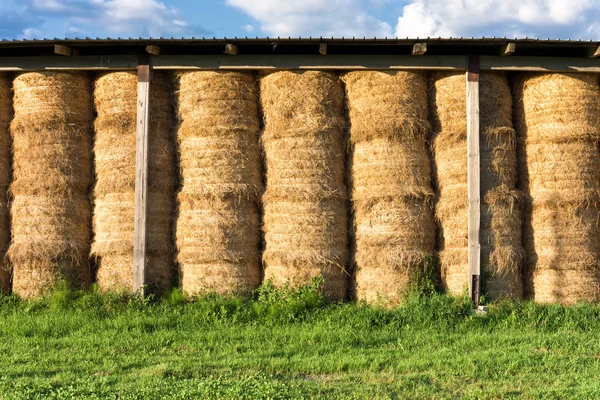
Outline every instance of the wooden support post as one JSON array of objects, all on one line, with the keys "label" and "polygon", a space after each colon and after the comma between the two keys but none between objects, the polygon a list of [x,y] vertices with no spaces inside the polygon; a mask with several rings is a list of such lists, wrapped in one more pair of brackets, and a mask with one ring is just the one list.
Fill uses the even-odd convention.
[{"label": "wooden support post", "polygon": [[146,52],[150,54],[158,56],[159,54],[160,56],[161,51],[160,47],[155,45],[147,45],[146,48]]},{"label": "wooden support post", "polygon": [[79,52],[67,46],[61,45],[55,45],[54,48],[54,53],[58,55],[69,56],[75,56],[79,55]]},{"label": "wooden support post", "polygon": [[427,49],[427,44],[425,43],[415,43],[413,46],[411,54],[414,55],[423,55],[426,53]]},{"label": "wooden support post", "polygon": [[507,56],[513,54],[516,50],[516,44],[513,42],[508,43],[502,47],[500,55],[503,56]]},{"label": "wooden support post", "polygon": [[231,55],[237,55],[238,53],[238,48],[236,45],[232,44],[226,44],[225,47],[224,54]]},{"label": "wooden support post", "polygon": [[328,47],[326,43],[321,43],[319,46],[319,51],[320,55],[326,55],[327,53],[327,47]]},{"label": "wooden support post", "polygon": [[466,77],[466,93],[467,135],[468,179],[468,276],[469,294],[475,306],[479,304],[480,256],[480,138],[479,84],[480,64],[479,55],[470,55]]},{"label": "wooden support post", "polygon": [[137,125],[136,134],[136,168],[135,191],[134,232],[133,284],[133,292],[143,296],[145,293],[147,258],[146,240],[147,234],[147,201],[149,156],[148,152],[149,144],[149,100],[151,77],[151,70],[148,56],[140,56],[138,63]]}]

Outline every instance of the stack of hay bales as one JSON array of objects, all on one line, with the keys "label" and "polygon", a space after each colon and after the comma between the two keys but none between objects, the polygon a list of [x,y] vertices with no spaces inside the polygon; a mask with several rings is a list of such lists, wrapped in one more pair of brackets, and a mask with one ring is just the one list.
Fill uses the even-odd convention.
[{"label": "stack of hay bales", "polygon": [[[521,267],[523,255],[521,240],[521,195],[515,190],[517,177],[516,166],[516,135],[512,125],[512,99],[506,77],[501,74],[484,72],[480,76],[480,119],[481,211],[480,230],[481,252],[481,270],[484,291],[492,298],[505,297],[522,297]],[[434,172],[439,192],[439,200],[436,207],[436,215],[440,224],[440,259],[442,271],[442,279],[448,291],[454,294],[463,294],[468,284],[468,211],[466,118],[466,92],[465,77],[463,73],[436,73],[433,78],[431,102],[433,137]]]},{"label": "stack of hay bales", "polygon": [[260,270],[259,251],[260,241],[259,218],[259,202],[262,189],[260,164],[258,101],[253,73],[203,71],[182,73],[177,76],[176,100],[179,123],[177,134],[179,149],[182,188],[178,195],[179,211],[176,223],[177,259],[180,266],[181,284],[184,291],[191,294],[207,291],[225,294],[246,295],[260,284]]},{"label": "stack of hay bales", "polygon": [[350,178],[354,220],[356,279],[356,296],[359,300],[397,304],[401,299],[401,295],[417,272],[416,268],[423,265],[426,256],[433,253],[435,241],[435,225],[431,205],[433,194],[430,177],[431,169],[426,141],[426,136],[429,131],[427,95],[427,85],[423,72],[387,72],[363,71],[344,74],[350,120],[351,164]]},{"label": "stack of hay bales", "polygon": [[8,248],[10,240],[10,230],[8,210],[8,187],[10,183],[10,134],[9,127],[12,116],[12,106],[11,81],[6,74],[0,74],[0,292],[8,292],[10,288],[10,276],[9,267],[5,260],[6,252]]},{"label": "stack of hay bales", "polygon": [[344,182],[344,139],[343,90],[338,77],[332,73],[313,71],[284,71],[266,75],[261,80],[261,101],[265,122],[262,139],[266,160],[267,187],[263,198],[265,247],[263,258],[265,280],[271,280],[276,286],[289,285],[294,286],[309,283],[312,278],[321,275],[324,279],[323,294],[327,299],[338,300],[345,298],[348,275],[346,269],[348,255],[347,242],[347,194]]},{"label": "stack of hay bales", "polygon": [[21,74],[14,79],[14,118],[10,127],[13,141],[13,180],[10,189],[13,200],[11,208],[13,238],[8,253],[13,266],[13,291],[23,297],[33,297],[40,294],[60,280],[64,280],[76,288],[90,283],[90,274],[88,261],[91,229],[91,207],[88,193],[92,180],[91,139],[92,105],[90,80],[86,74],[71,72],[36,72]]},{"label": "stack of hay bales", "polygon": [[520,184],[528,196],[525,218],[525,246],[529,277],[533,279],[533,293],[536,301],[570,303],[587,300],[592,301],[600,299],[600,236],[599,225],[600,155],[598,149],[598,140],[600,136],[600,117],[599,90],[597,76],[590,74],[524,74],[517,79],[515,87],[516,110],[520,143],[523,147],[520,156]]},{"label": "stack of hay bales", "polygon": [[[132,289],[133,279],[134,208],[136,151],[137,93],[137,74],[133,72],[111,72],[99,76],[95,82],[94,97],[96,111],[94,151],[96,175],[96,183],[94,189],[94,214],[93,218],[94,238],[91,250],[98,263],[97,282],[101,290],[126,291]],[[149,289],[160,292],[170,287],[174,272],[172,237],[171,228],[174,182],[174,159],[172,135],[173,124],[169,78],[163,73],[155,72],[151,84],[149,134],[149,163],[147,241],[147,282]]]}]

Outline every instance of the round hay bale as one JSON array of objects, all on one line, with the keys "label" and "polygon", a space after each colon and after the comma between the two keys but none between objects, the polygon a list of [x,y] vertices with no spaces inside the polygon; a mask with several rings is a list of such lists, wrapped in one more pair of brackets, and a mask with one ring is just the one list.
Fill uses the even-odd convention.
[{"label": "round hay bale", "polygon": [[11,176],[10,153],[11,144],[9,126],[12,119],[12,104],[11,81],[6,74],[0,74],[0,292],[8,292],[10,289],[10,267],[5,257],[10,241],[10,227],[8,203],[8,188]]},{"label": "round hay bale", "polygon": [[[131,291],[133,283],[133,260],[135,185],[137,106],[137,74],[133,72],[110,72],[98,76],[94,85],[94,100],[97,116],[94,125],[95,131],[94,152],[96,171],[96,182],[94,188],[94,214],[93,219],[94,239],[90,252],[96,260],[98,268],[96,280],[101,290]],[[150,98],[149,149],[148,216],[147,242],[148,266],[146,281],[151,290],[161,292],[170,287],[175,272],[172,257],[172,236],[171,227],[175,178],[173,142],[173,121],[171,103],[171,93],[168,75],[155,71],[151,86],[152,94]]]},{"label": "round hay bale", "polygon": [[354,221],[356,284],[356,298],[370,303],[379,302],[389,305],[398,304],[403,293],[415,275],[416,269],[434,250],[435,238],[435,226],[431,204],[433,193],[431,182],[431,167],[425,138],[429,130],[427,95],[427,85],[423,74],[416,72],[388,72],[362,71],[349,73],[342,76],[345,84],[350,121],[350,176]]},{"label": "round hay bale", "polygon": [[176,221],[177,260],[180,267],[181,286],[184,291],[193,295],[206,291],[224,294],[246,295],[259,286],[261,274],[258,254],[260,243],[259,218],[259,197],[262,192],[258,104],[254,76],[250,73],[203,71],[181,73],[176,76],[177,86],[176,94],[177,112],[179,123],[177,134],[182,187],[178,197],[178,215]]},{"label": "round hay bale", "polygon": [[267,185],[263,198],[265,247],[263,258],[265,280],[270,280],[277,286],[287,285],[296,286],[309,283],[310,279],[319,275],[324,277],[323,295],[330,300],[340,300],[345,297],[348,275],[346,268],[348,259],[347,238],[347,193],[344,181],[344,167],[345,159],[343,125],[343,91],[338,77],[331,73],[312,71],[286,71],[269,74],[263,77],[260,85],[261,101],[265,124],[262,140],[266,161],[266,173]]},{"label": "round hay bale", "polygon": [[[480,144],[481,184],[480,190],[482,199],[480,232],[481,248],[481,271],[484,289],[490,297],[522,297],[521,266],[524,253],[521,242],[521,194],[515,190],[517,178],[516,135],[512,125],[512,107],[510,90],[505,76],[497,73],[482,73],[480,87],[480,115],[481,139]],[[432,150],[434,157],[434,171],[439,197],[436,207],[436,214],[440,227],[440,258],[443,282],[449,292],[455,294],[463,294],[468,283],[468,210],[466,116],[466,95],[464,74],[448,73],[436,73],[433,77],[431,103],[431,118],[434,131]]]},{"label": "round hay bale", "polygon": [[91,229],[91,207],[88,193],[91,182],[91,85],[87,74],[64,72],[37,72],[18,75],[14,81],[14,118],[11,124],[11,133],[13,141],[13,172],[14,180],[9,189],[13,199],[11,208],[12,224],[12,241],[8,253],[13,266],[13,291],[23,297],[33,297],[42,293],[61,278],[76,288],[89,284],[90,274],[88,261]]},{"label": "round hay bale", "polygon": [[573,303],[580,301],[596,301],[600,299],[600,232],[598,224],[598,214],[600,210],[600,154],[598,150],[598,139],[600,135],[600,105],[598,101],[599,90],[597,77],[592,74],[522,74],[515,81],[516,118],[520,143],[523,147],[520,153],[520,185],[527,196],[524,236],[527,265],[527,275],[531,280],[531,288],[535,300],[540,302]]}]

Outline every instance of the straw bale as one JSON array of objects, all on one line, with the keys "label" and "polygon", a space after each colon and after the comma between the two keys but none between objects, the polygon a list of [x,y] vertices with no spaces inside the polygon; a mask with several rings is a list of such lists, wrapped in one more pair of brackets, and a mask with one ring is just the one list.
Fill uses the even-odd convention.
[{"label": "straw bale", "polygon": [[431,168],[426,140],[429,129],[426,79],[421,72],[389,72],[361,71],[348,73],[343,76],[345,84],[350,121],[350,178],[354,217],[354,234],[356,245],[354,260],[356,271],[356,297],[367,302],[380,302],[387,305],[398,304],[411,279],[415,268],[428,255],[433,253],[435,241],[435,226],[431,204],[433,193],[431,182]]},{"label": "straw bale", "polygon": [[598,140],[600,136],[600,115],[598,111],[598,83],[596,74],[573,73],[533,74],[521,74],[515,81],[515,120],[520,135],[526,140],[527,144],[536,143],[560,143],[565,142]]},{"label": "straw bale", "polygon": [[307,283],[313,276],[324,275],[323,295],[332,300],[342,300],[346,291],[348,254],[347,243],[347,192],[344,182],[344,138],[343,91],[338,77],[331,73],[312,71],[286,71],[269,74],[263,77],[260,85],[261,101],[265,124],[262,140],[266,161],[267,188],[262,200],[264,205],[264,230],[266,247],[263,258],[265,280],[271,280],[276,286],[288,284],[293,286]]},{"label": "straw bale", "polygon": [[256,201],[230,197],[207,197],[202,194],[189,194],[181,192],[179,196],[179,211],[176,230],[178,253],[177,259],[181,267],[181,285],[186,292],[193,295],[206,291],[228,294],[247,295],[260,284],[259,245],[259,219]]},{"label": "straw bale", "polygon": [[599,90],[597,78],[591,74],[522,74],[515,81],[516,118],[520,143],[523,147],[520,153],[520,170],[519,183],[527,196],[525,215],[524,239],[527,262],[528,285],[536,301],[547,302],[574,303],[580,301],[600,300],[600,232],[598,215],[600,211],[600,157],[597,140],[600,136],[600,104],[598,100]]},{"label": "straw bale", "polygon": [[[481,140],[480,144],[481,184],[480,191],[482,200],[480,233],[481,247],[481,273],[484,280],[483,285],[490,297],[522,297],[521,268],[524,252],[521,241],[521,222],[522,194],[515,190],[517,178],[516,135],[512,125],[512,113],[511,96],[506,77],[496,73],[482,73],[480,85]],[[468,195],[467,178],[466,105],[465,79],[464,74],[436,73],[433,78],[431,104],[433,136],[434,175],[436,179],[439,198],[436,208],[436,216],[440,225],[439,249],[442,272],[442,280],[448,291],[454,294],[462,294],[468,283]]]},{"label": "straw bale", "polygon": [[258,104],[254,76],[250,73],[203,71],[176,74],[176,99],[179,122],[177,133],[180,169],[182,185],[178,198],[179,208],[176,224],[177,260],[180,266],[181,286],[185,292],[194,295],[204,291],[241,295],[247,295],[260,284],[260,266],[258,253],[260,244],[259,217],[259,198],[262,191]]},{"label": "straw bale", "polygon": [[399,71],[392,72],[376,71],[358,71],[345,74],[342,78],[346,86],[351,123],[350,140],[354,143],[372,139],[381,139],[385,138],[411,142],[416,138],[424,139],[429,131],[430,125],[427,116],[427,87],[423,73]]},{"label": "straw bale", "polygon": [[8,254],[13,265],[13,291],[24,297],[36,296],[60,279],[64,279],[76,288],[88,284],[90,279],[88,259],[91,228],[91,209],[88,192],[91,181],[91,87],[88,76],[83,73],[51,72],[19,74],[14,81],[14,118],[11,124],[11,133],[13,141],[13,172],[14,180],[10,188],[13,201],[11,208],[12,224],[12,241]]},{"label": "straw bale", "polygon": [[10,181],[11,174],[10,157],[10,135],[9,126],[12,119],[12,104],[11,81],[6,74],[0,74],[0,292],[8,292],[10,288],[10,277],[9,266],[5,257],[10,240],[10,227],[8,207],[8,197],[7,192]]},{"label": "straw bale", "polygon": [[[137,103],[137,75],[132,72],[111,72],[98,75],[94,85],[94,100],[97,116],[95,123],[94,157],[96,169],[96,182],[94,188],[94,214],[93,219],[94,239],[90,252],[97,262],[98,269],[96,279],[101,290],[130,291],[133,283],[133,250],[134,234]],[[147,249],[148,259],[147,284],[153,290],[161,292],[170,286],[174,272],[171,224],[173,204],[173,193],[175,181],[173,143],[172,138],[173,122],[169,81],[165,73],[156,72],[151,83],[149,158]]]}]

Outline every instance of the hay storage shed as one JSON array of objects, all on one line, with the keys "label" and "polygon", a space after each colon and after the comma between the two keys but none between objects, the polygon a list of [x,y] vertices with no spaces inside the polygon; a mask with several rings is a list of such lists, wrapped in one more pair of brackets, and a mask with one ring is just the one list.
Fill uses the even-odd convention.
[{"label": "hay storage shed", "polygon": [[[92,81],[96,73],[137,72],[133,198],[130,178],[127,216],[132,214],[133,244],[127,251],[131,260],[131,290],[138,291],[157,279],[151,260],[157,255],[179,264],[183,284],[186,270],[194,285],[214,290],[247,293],[284,259],[300,271],[313,268],[295,255],[313,253],[314,265],[338,265],[325,284],[348,285],[350,297],[379,296],[403,286],[392,267],[408,249],[409,236],[424,239],[414,250],[441,258],[446,277],[450,276],[476,300],[480,291],[519,297],[519,284],[539,301],[570,301],[554,293],[579,291],[568,299],[594,298],[599,283],[595,249],[599,240],[596,226],[585,221],[598,220],[595,198],[597,172],[597,137],[591,128],[582,129],[577,140],[567,139],[574,125],[564,115],[572,115],[579,125],[593,126],[598,111],[584,99],[598,99],[597,77],[600,72],[598,42],[519,39],[263,39],[132,39],[0,41],[0,74],[8,79],[13,97],[1,102],[2,112],[11,108],[12,162],[9,167],[0,161],[0,173],[11,181],[7,206],[11,216],[10,224],[0,225],[0,237],[10,238],[11,289],[24,296],[34,296],[61,278],[79,287],[93,280],[88,261],[91,244],[103,240],[97,223],[92,224],[92,208],[107,204],[94,189],[99,181],[93,163],[96,154],[92,126],[96,120]],[[201,102],[191,102],[191,109],[177,111],[179,134],[168,139],[177,152],[172,162],[174,191],[164,216],[175,228],[175,237],[152,243],[157,224],[153,218],[156,162],[151,125],[157,113],[150,104],[159,96],[161,73],[175,81],[187,73],[244,73],[255,93],[244,95],[217,84],[213,100],[225,100],[222,115],[230,120],[215,122],[212,134],[206,135],[190,122],[202,112]],[[435,83],[426,89],[430,117],[420,123],[434,125],[428,138],[434,153],[419,150],[416,160],[420,173],[409,175],[397,166],[410,162],[398,149],[396,161],[389,152],[400,143],[386,139],[385,130],[410,131],[401,125],[400,100],[376,100],[373,107],[364,107],[363,124],[376,135],[363,141],[353,128],[360,124],[351,85],[344,86],[339,77],[358,70],[388,74],[414,73],[434,83],[442,73],[453,82],[448,101],[434,93]],[[574,113],[555,105],[569,86],[568,80],[555,78],[543,101],[531,101],[544,85],[526,73],[537,73],[547,80],[568,72],[571,80],[588,80],[587,95],[572,100]],[[241,97],[254,117],[235,137],[227,127],[236,124],[231,109]],[[367,200],[369,207],[362,207],[357,196],[377,197],[378,179],[388,176],[392,200]],[[453,108],[449,122],[461,126],[459,134],[437,126],[436,109]],[[418,202],[399,201],[403,192],[417,176],[423,187]],[[585,188],[584,202],[556,199],[569,184]],[[369,161],[377,159],[373,173],[352,174],[356,156]],[[359,264],[366,259],[382,274],[362,280]],[[548,232],[549,221],[578,228],[559,237]],[[192,147],[210,137],[221,143],[212,150],[208,143],[199,145],[206,164],[200,165]],[[504,109],[499,127],[504,135],[487,135],[494,115]],[[549,165],[567,164],[573,159],[587,159],[566,174]],[[382,101],[400,109],[380,124]],[[312,98],[297,96],[306,89],[321,99],[309,113],[305,106]],[[435,247],[431,246],[431,216],[440,222]],[[497,91],[485,90],[490,76],[496,77]],[[212,195],[213,183],[233,190]],[[515,115],[517,139],[511,131],[509,112]],[[532,104],[543,105],[546,122],[536,118],[540,113]],[[286,198],[275,189],[287,178]],[[52,87],[53,96],[47,96],[35,87]],[[181,215],[190,230],[176,228]],[[427,218],[426,205],[431,199],[435,207]],[[333,181],[339,190],[335,197],[330,195]],[[384,98],[383,87],[371,95]],[[299,77],[321,77],[312,83]],[[426,187],[433,181],[434,199]],[[336,83],[319,95],[328,81]],[[293,123],[298,134],[288,138]],[[270,244],[286,244],[276,252]],[[376,251],[364,252],[366,242]],[[290,173],[299,164],[302,174]],[[311,195],[300,187],[309,183]],[[191,90],[201,87],[190,80]],[[232,103],[226,97],[239,93]],[[562,257],[553,257],[560,246]],[[344,297],[341,290],[331,298]],[[561,211],[568,205],[573,213]],[[224,179],[210,182],[210,176]]]}]

